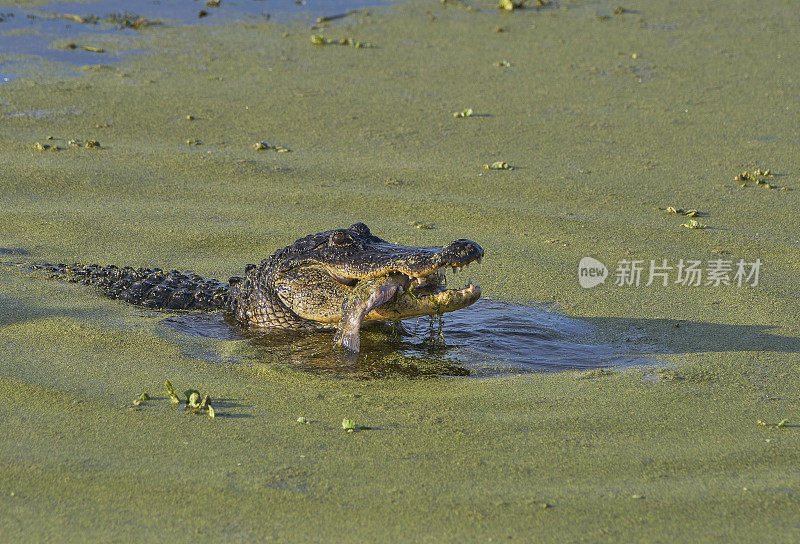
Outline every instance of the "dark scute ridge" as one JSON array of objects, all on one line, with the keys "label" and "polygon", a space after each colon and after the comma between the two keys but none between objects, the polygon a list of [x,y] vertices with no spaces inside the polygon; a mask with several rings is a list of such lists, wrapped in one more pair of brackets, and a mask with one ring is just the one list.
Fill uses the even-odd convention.
[{"label": "dark scute ridge", "polygon": [[51,277],[97,287],[106,296],[123,300],[135,304],[156,309],[201,310],[214,310],[226,308],[229,302],[228,285],[213,279],[206,279],[194,273],[176,271],[166,272],[159,268],[140,268],[109,266],[75,264],[71,265],[46,263],[32,265],[32,269],[49,273]]}]

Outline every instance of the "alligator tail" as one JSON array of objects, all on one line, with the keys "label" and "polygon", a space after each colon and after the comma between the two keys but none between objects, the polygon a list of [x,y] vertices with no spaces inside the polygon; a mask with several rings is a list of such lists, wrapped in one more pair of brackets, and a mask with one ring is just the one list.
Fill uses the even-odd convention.
[{"label": "alligator tail", "polygon": [[230,308],[232,302],[228,288],[239,279],[232,277],[229,285],[214,279],[206,279],[192,272],[164,271],[158,268],[140,268],[75,264],[73,265],[42,263],[29,265],[32,270],[45,273],[53,278],[97,287],[103,295],[153,309],[194,310],[211,311]]}]

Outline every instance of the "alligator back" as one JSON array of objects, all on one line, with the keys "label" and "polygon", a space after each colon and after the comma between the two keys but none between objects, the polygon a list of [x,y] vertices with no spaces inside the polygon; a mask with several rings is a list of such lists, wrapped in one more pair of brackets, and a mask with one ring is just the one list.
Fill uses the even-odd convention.
[{"label": "alligator back", "polygon": [[[174,271],[166,272],[158,268],[142,268],[90,265],[71,265],[43,263],[31,265],[31,269],[49,274],[53,278],[98,287],[104,295],[146,307],[160,309],[213,311],[228,308],[230,304],[229,285],[214,279],[206,279],[194,273]],[[240,278],[231,278],[231,285]]]}]

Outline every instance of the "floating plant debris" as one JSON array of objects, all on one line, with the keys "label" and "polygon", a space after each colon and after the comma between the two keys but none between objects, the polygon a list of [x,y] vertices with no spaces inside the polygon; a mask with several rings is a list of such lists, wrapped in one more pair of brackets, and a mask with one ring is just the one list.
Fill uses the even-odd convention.
[{"label": "floating plant debris", "polygon": [[46,15],[51,18],[68,20],[82,24],[88,24],[95,25],[99,23],[104,23],[113,25],[119,28],[131,28],[137,30],[145,27],[161,25],[162,23],[157,20],[149,20],[142,16],[137,15],[125,12],[126,13],[111,13],[102,18],[94,15],[83,16],[74,14],[48,13]]},{"label": "floating plant debris", "polygon": [[[211,397],[207,393],[204,397],[197,389],[188,389],[183,393],[186,399],[185,404],[185,409],[197,413],[206,412],[210,418],[215,418],[215,412],[211,404]],[[170,402],[179,405],[181,402],[169,380],[165,380],[164,385],[170,397]]]},{"label": "floating plant debris", "polygon": [[687,210],[672,207],[668,207],[664,209],[667,213],[672,214],[682,215],[690,218],[695,217],[699,214],[698,210],[693,209]]},{"label": "floating plant debris", "polygon": [[775,424],[771,424],[767,423],[761,419],[757,420],[758,425],[763,426],[765,426],[769,428],[778,429],[784,428],[788,425],[789,421],[788,419],[782,419],[779,423]]},{"label": "floating plant debris", "polygon": [[279,153],[284,153],[291,152],[291,149],[285,147],[280,145],[271,145],[264,141],[260,141],[253,144],[253,149],[258,150],[271,150],[275,151]]},{"label": "floating plant debris", "polygon": [[738,182],[742,188],[749,187],[748,183],[755,183],[755,185],[759,185],[769,189],[778,188],[774,185],[768,183],[766,178],[773,178],[774,175],[770,169],[762,170],[758,168],[752,172],[748,171],[744,171],[734,177],[734,181]]},{"label": "floating plant debris", "polygon": [[350,419],[343,419],[342,423],[342,427],[345,431],[349,432],[353,432],[355,431],[357,427],[355,421]]},{"label": "floating plant debris", "polygon": [[514,168],[504,161],[498,161],[491,164],[484,164],[483,167],[484,170],[511,170]]},{"label": "floating plant debris", "polygon": [[184,391],[184,394],[187,400],[186,401],[187,407],[194,408],[200,408],[201,395],[199,391],[192,389]]},{"label": "floating plant debris", "polygon": [[708,227],[704,224],[694,219],[690,219],[687,223],[684,223],[680,226],[682,226],[689,229],[703,229]]},{"label": "floating plant debris", "polygon": [[357,41],[349,37],[338,39],[329,39],[321,35],[311,35],[311,44],[320,46],[325,45],[336,45],[349,46],[357,48],[369,48],[374,47],[371,43],[365,42]]},{"label": "floating plant debris", "polygon": [[[500,0],[500,1],[497,7],[502,10],[511,11],[519,9],[522,9],[526,7],[527,0]],[[536,0],[537,8],[548,6],[551,3],[547,0]]]},{"label": "floating plant debris", "polygon": [[175,404],[179,404],[180,400],[177,396],[173,387],[169,380],[164,381],[164,385],[170,397],[170,401]]}]

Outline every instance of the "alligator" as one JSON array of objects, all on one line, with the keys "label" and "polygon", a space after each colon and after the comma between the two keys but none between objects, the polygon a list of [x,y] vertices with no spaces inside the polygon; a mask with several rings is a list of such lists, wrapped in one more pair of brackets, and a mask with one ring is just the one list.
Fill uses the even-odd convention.
[{"label": "alligator", "polygon": [[189,272],[165,271],[158,268],[139,268],[95,265],[35,264],[30,266],[57,278],[94,286],[104,295],[154,309],[221,311],[230,313],[241,326],[252,329],[309,331],[336,328],[335,342],[352,353],[359,351],[361,324],[382,321],[398,322],[404,319],[455,311],[473,304],[482,295],[479,286],[471,281],[461,289],[447,289],[445,272],[448,267],[455,271],[483,258],[483,249],[475,242],[461,238],[441,247],[412,247],[393,244],[373,235],[364,223],[356,223],[348,228],[332,230],[303,237],[257,264],[246,265],[243,277],[232,277],[225,283]]}]

